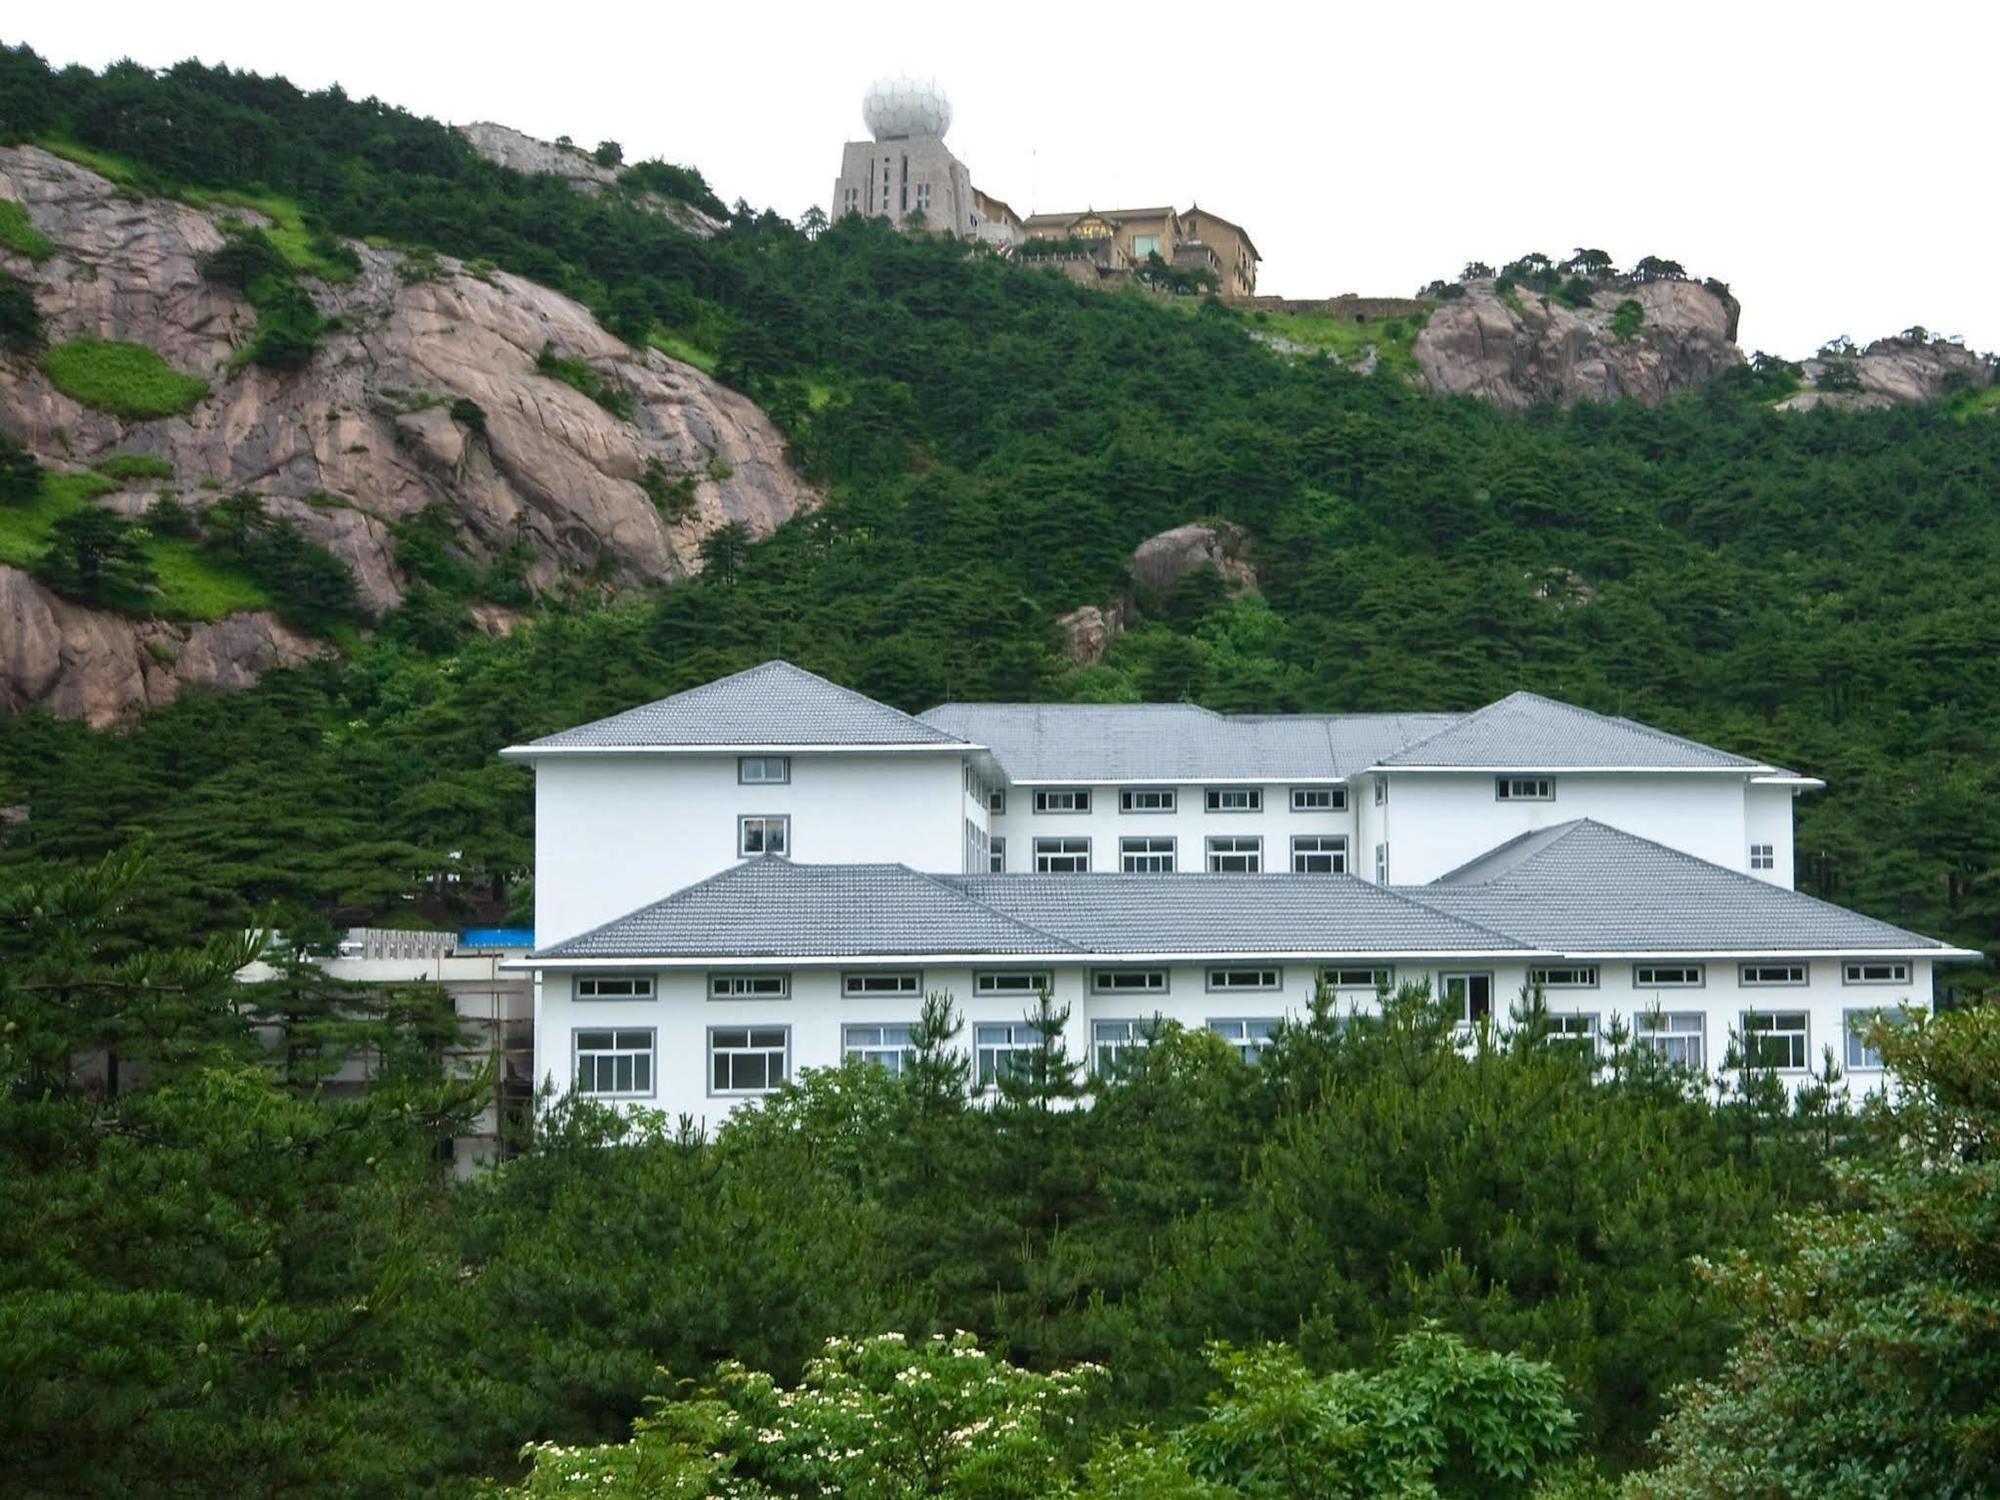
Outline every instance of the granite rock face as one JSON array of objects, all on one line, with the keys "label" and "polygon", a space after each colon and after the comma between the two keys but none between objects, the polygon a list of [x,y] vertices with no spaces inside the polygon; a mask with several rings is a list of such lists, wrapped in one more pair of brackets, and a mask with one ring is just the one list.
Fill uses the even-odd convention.
[{"label": "granite rock face", "polygon": [[[588,152],[543,141],[496,122],[476,122],[456,128],[478,154],[497,164],[528,175],[553,175],[563,177],[584,192],[600,192],[617,180],[617,171],[599,165]],[[652,193],[640,194],[640,201],[697,237],[709,238],[723,227],[723,223],[692,205]]]},{"label": "granite rock face", "polygon": [[1231,594],[1257,586],[1256,575],[1248,559],[1249,538],[1242,528],[1228,521],[1189,523],[1143,540],[1132,554],[1128,568],[1136,584],[1157,593],[1166,593],[1183,579],[1204,569],[1213,569]]},{"label": "granite rock face", "polygon": [[[287,374],[230,362],[255,327],[256,314],[235,290],[203,279],[198,259],[223,243],[220,219],[256,215],[125,195],[98,175],[34,147],[0,148],[0,197],[17,200],[57,251],[37,264],[0,250],[0,264],[32,285],[50,343],[85,335],[143,343],[176,368],[209,379],[212,393],[185,416],[133,423],[82,405],[59,393],[28,358],[0,356],[0,435],[25,444],[50,468],[84,467],[116,453],[151,455],[172,465],[174,476],[100,502],[136,513],[163,489],[194,510],[246,489],[349,566],[364,606],[377,615],[399,603],[404,587],[391,527],[428,511],[445,521],[466,561],[480,567],[521,546],[531,589],[634,589],[679,580],[700,569],[700,542],[731,522],[760,537],[818,499],[786,462],[783,437],[753,404],[691,366],[617,341],[574,300],[512,275],[356,245],[362,270],[345,284],[306,283],[324,315],[339,319],[305,369]],[[50,702],[93,719],[113,699],[135,709],[157,701],[129,671],[74,692],[26,691],[26,676],[0,680],[0,703]],[[631,406],[628,418],[536,368],[542,349],[582,363]],[[693,491],[684,512],[670,521],[651,495],[664,485]],[[112,652],[73,652],[74,671],[111,672]],[[91,612],[63,606],[64,629],[88,632]]]},{"label": "granite rock face", "polygon": [[[1514,410],[1546,402],[1607,401],[1628,397],[1651,405],[1702,384],[1743,360],[1734,342],[1739,308],[1733,299],[1695,281],[1606,282],[1587,307],[1573,308],[1521,287],[1502,294],[1490,278],[1467,283],[1464,296],[1439,304],[1412,346],[1425,385],[1437,394],[1474,396]],[[1622,338],[1612,328],[1617,309],[1626,300],[1638,303],[1643,317],[1638,328]]]},{"label": "granite rock face", "polygon": [[[1979,354],[1956,342],[1919,336],[1920,331],[1876,340],[1850,359],[1816,357],[1802,362],[1804,389],[1780,404],[1780,410],[1808,410],[1818,406],[1853,409],[1876,409],[1933,402],[1959,389],[1983,390],[1992,387],[1996,377],[1995,357]],[[1851,372],[1858,389],[1831,387],[1830,372],[1842,368]]]}]

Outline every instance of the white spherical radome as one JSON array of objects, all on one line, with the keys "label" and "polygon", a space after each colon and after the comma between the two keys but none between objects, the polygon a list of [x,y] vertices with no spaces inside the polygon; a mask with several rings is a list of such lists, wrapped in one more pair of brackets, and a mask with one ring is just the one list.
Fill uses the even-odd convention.
[{"label": "white spherical radome", "polygon": [[870,86],[864,97],[862,109],[864,121],[875,140],[912,136],[943,136],[949,128],[952,116],[950,103],[934,79],[897,76],[879,79]]}]

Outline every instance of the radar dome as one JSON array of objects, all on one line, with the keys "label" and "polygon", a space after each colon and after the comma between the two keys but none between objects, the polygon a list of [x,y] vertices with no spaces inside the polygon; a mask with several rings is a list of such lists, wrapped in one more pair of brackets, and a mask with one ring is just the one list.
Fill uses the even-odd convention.
[{"label": "radar dome", "polygon": [[952,120],[950,103],[934,79],[897,76],[877,80],[867,90],[863,103],[864,123],[876,140],[913,136],[944,136]]}]

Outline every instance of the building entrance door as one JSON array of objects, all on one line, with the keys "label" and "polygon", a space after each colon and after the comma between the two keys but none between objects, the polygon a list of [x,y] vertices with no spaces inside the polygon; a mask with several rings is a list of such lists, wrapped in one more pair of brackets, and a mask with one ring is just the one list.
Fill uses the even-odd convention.
[{"label": "building entrance door", "polygon": [[1460,1023],[1474,1023],[1491,1017],[1493,978],[1492,973],[1440,973],[1440,997],[1456,1014]]}]

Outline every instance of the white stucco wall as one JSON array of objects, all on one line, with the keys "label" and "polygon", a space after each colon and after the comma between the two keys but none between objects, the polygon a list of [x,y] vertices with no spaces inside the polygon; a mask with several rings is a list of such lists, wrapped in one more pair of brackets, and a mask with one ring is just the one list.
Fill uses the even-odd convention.
[{"label": "white stucco wall", "polygon": [[1746,788],[1746,846],[1769,842],[1774,848],[1773,868],[1769,869],[1749,869],[1748,873],[1788,889],[1795,888],[1794,790],[1787,786],[1764,786],[1752,784]]},{"label": "white stucco wall", "polygon": [[[1263,810],[1256,813],[1206,811],[1206,784],[1177,785],[1174,812],[1120,812],[1122,785],[1076,783],[1092,791],[1091,810],[1085,814],[1034,812],[1034,792],[1050,789],[1016,785],[1008,788],[1006,812],[991,819],[991,832],[1006,838],[1006,870],[1010,873],[1033,872],[1036,838],[1089,836],[1093,871],[1116,872],[1121,868],[1120,839],[1128,837],[1175,837],[1178,872],[1200,872],[1207,869],[1206,839],[1211,836],[1257,836],[1263,839],[1263,870],[1288,871],[1291,867],[1290,837],[1295,834],[1346,834],[1349,839],[1349,871],[1356,871],[1353,812],[1291,812],[1291,783],[1262,784]],[[1234,789],[1246,784],[1228,783]]]},{"label": "white stucco wall", "polygon": [[807,863],[898,862],[932,873],[963,871],[965,800],[960,753],[792,754],[789,783],[740,785],[737,755],[598,755],[544,758],[536,762],[536,939],[546,947],[738,864],[738,817],[753,815],[790,816],[791,858]]}]

